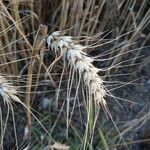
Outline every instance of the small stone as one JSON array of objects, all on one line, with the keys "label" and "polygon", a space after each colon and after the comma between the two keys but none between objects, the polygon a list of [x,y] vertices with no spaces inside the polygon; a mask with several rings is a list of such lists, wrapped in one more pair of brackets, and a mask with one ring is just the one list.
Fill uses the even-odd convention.
[{"label": "small stone", "polygon": [[45,110],[47,108],[51,101],[50,100],[50,99],[45,97],[42,102],[42,106]]}]

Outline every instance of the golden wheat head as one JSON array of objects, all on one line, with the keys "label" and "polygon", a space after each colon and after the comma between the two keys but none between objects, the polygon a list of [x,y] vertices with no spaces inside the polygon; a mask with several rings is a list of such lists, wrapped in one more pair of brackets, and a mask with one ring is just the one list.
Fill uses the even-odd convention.
[{"label": "golden wheat head", "polygon": [[4,78],[1,74],[0,77],[0,94],[2,97],[4,101],[4,103],[10,103],[12,100],[18,102],[20,101],[18,97],[15,95],[17,95],[17,91],[16,88],[11,84],[13,83],[8,82],[5,78],[5,76]]},{"label": "golden wheat head", "polygon": [[79,75],[83,77],[84,83],[88,88],[91,94],[95,96],[94,97],[95,101],[104,106],[106,105],[106,102],[104,98],[106,93],[105,89],[103,85],[103,81],[99,75],[98,76],[98,71],[99,73],[100,69],[96,68],[92,63],[94,60],[83,51],[84,50],[88,47],[81,45],[70,36],[64,36],[62,31],[55,31],[49,36],[48,36],[47,40],[48,48],[49,48],[56,53],[55,54],[59,52],[65,62],[66,60],[69,65],[69,66],[73,66],[75,70],[75,71],[79,73]]}]

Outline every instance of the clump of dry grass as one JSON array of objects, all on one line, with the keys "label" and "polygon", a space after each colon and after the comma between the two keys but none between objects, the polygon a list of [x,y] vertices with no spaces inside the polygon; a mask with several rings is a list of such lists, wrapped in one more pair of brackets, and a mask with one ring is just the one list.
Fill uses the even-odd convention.
[{"label": "clump of dry grass", "polygon": [[[16,85],[23,88],[23,90],[18,92],[26,104],[29,123],[27,124],[34,125],[30,123],[32,121],[30,113],[32,108],[32,104],[38,92],[38,88],[34,88],[33,86],[38,87],[41,79],[44,79],[43,75],[49,64],[49,62],[43,58],[48,54],[43,49],[39,48],[40,43],[36,36],[37,30],[40,23],[48,25],[50,32],[57,30],[63,30],[67,28],[72,28],[69,33],[74,36],[91,36],[97,33],[107,31],[111,31],[109,35],[104,40],[102,36],[101,45],[110,45],[109,50],[101,48],[97,50],[98,55],[104,52],[103,58],[105,59],[104,66],[113,66],[129,59],[128,54],[131,54],[136,58],[140,56],[142,48],[149,39],[149,34],[147,29],[150,22],[149,16],[150,16],[149,4],[148,0],[141,1],[139,0],[108,1],[104,0],[100,1],[95,0],[79,1],[74,0],[52,1],[47,0],[43,1],[39,0],[25,1],[20,1],[0,0],[0,6],[1,10],[0,17],[0,62],[1,72],[15,76],[17,78]],[[78,72],[80,80],[84,79],[83,81],[85,86],[89,88],[88,92],[93,95],[97,103],[97,97],[99,97],[99,102],[105,106],[104,96],[107,94],[103,86],[103,82],[97,74],[97,69],[92,64],[93,60],[88,56],[89,52],[83,52],[87,48],[80,45],[80,50],[65,50],[65,48],[59,49],[62,43],[56,49],[57,42],[53,42],[53,50],[58,49],[56,53],[61,55],[56,58],[58,59],[63,56],[64,65],[69,66],[70,70],[74,70],[69,76],[68,89],[67,87],[68,95],[68,100],[72,85],[73,72]],[[15,89],[13,85],[6,81],[7,85],[11,87],[10,92],[4,91],[1,87],[1,92],[5,98],[6,96],[5,102],[19,101],[17,98]],[[144,34],[143,42],[136,46],[140,49],[131,52],[131,45],[141,38]],[[119,83],[110,86],[115,88],[111,89],[112,91],[121,87],[126,83]],[[115,72],[109,72],[105,75],[111,78]],[[68,35],[66,41],[71,40],[75,42],[74,38],[69,38]],[[145,64],[148,64],[149,60],[149,56],[145,60]],[[23,85],[19,80],[27,81]],[[133,64],[136,60],[135,58],[129,65]],[[48,79],[52,80],[51,73]],[[76,86],[78,92],[79,84]],[[6,80],[2,76],[1,80]],[[45,95],[43,90],[41,95]],[[135,67],[132,71],[136,72]],[[143,68],[143,62],[140,67]],[[93,81],[92,77],[97,79]],[[79,43],[75,43],[76,47]],[[92,67],[94,71],[90,71]],[[6,89],[10,89],[6,85]],[[88,108],[92,108],[90,104]],[[96,94],[101,93],[100,96]],[[58,100],[58,93],[56,98]],[[84,124],[85,120],[81,123]],[[86,71],[82,71],[85,69],[86,67]],[[120,72],[118,76],[121,76]],[[54,84],[57,84],[55,80]],[[78,97],[77,93],[75,97]],[[51,117],[51,114],[47,115]],[[99,83],[95,85],[96,82]],[[60,87],[59,85],[58,92]],[[53,41],[57,41],[57,39]]]},{"label": "clump of dry grass", "polygon": [[[55,59],[49,67],[47,71],[49,73],[56,62],[61,58],[62,58],[63,62],[62,74],[61,75],[57,94],[56,99],[56,105],[58,105],[59,93],[64,73],[67,68],[69,69],[69,77],[67,85],[67,95],[66,99],[67,99],[66,129],[66,136],[68,139],[68,133],[69,129],[73,116],[76,104],[76,102],[79,96],[80,91],[79,88],[82,88],[83,93],[82,96],[85,94],[84,102],[87,110],[86,115],[87,115],[85,135],[86,139],[85,137],[83,147],[84,150],[87,144],[88,146],[88,142],[89,138],[90,140],[92,144],[94,134],[95,126],[99,112],[100,107],[98,106],[102,106],[103,109],[108,112],[108,108],[106,106],[106,102],[105,97],[107,92],[102,79],[98,74],[98,72],[102,70],[97,68],[92,64],[94,60],[94,59],[88,55],[85,51],[88,46],[82,46],[79,41],[78,41],[74,38],[70,36],[65,36],[63,31],[56,31],[51,34],[51,35],[47,37],[46,41],[49,49],[50,49],[50,52],[54,54]],[[78,83],[75,86],[75,94],[73,98],[73,107],[70,106],[71,102],[71,93],[73,86],[74,81]],[[79,104],[80,106],[80,102],[78,102]]]}]

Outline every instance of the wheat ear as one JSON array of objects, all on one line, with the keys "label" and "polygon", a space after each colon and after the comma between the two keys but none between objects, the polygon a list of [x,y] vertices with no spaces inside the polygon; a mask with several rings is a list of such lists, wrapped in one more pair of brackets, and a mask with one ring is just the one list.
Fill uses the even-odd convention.
[{"label": "wheat ear", "polygon": [[49,36],[48,36],[47,40],[48,48],[55,52],[55,54],[59,52],[62,57],[65,62],[66,60],[69,65],[74,67],[76,72],[77,72],[83,77],[84,83],[88,88],[89,89],[91,94],[95,96],[94,97],[95,101],[104,106],[106,105],[106,102],[104,98],[106,94],[106,91],[103,84],[103,80],[101,78],[98,74],[98,71],[99,73],[100,69],[96,68],[92,63],[94,60],[83,51],[84,50],[88,47],[84,46],[83,46],[77,43],[79,42],[75,40],[70,36],[64,36],[62,31],[55,31]]},{"label": "wheat ear", "polygon": [[2,97],[4,101],[4,103],[10,103],[13,99],[13,101],[20,102],[20,99],[16,96],[17,94],[17,89],[11,84],[13,83],[8,82],[1,74],[0,77],[0,94]]}]

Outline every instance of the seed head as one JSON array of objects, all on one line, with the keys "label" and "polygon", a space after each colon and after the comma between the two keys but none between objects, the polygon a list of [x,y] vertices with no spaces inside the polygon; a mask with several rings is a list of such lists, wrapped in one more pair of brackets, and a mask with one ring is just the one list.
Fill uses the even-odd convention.
[{"label": "seed head", "polygon": [[62,57],[63,56],[65,62],[67,60],[69,63],[69,65],[74,66],[76,72],[78,72],[83,78],[84,83],[89,89],[91,94],[92,93],[94,96],[95,100],[104,106],[105,104],[106,106],[106,102],[104,98],[106,93],[101,77],[97,74],[100,70],[101,69],[96,68],[92,63],[94,60],[83,51],[84,50],[88,47],[87,46],[83,46],[77,43],[79,43],[79,42],[74,40],[73,37],[69,36],[63,36],[62,32],[58,31],[54,32],[47,38],[48,49],[49,48],[53,51],[61,53]]},{"label": "seed head", "polygon": [[4,103],[10,102],[12,100],[19,102],[20,101],[18,97],[15,95],[17,95],[17,91],[15,87],[2,76],[0,74],[0,94],[2,97],[4,101]]}]

